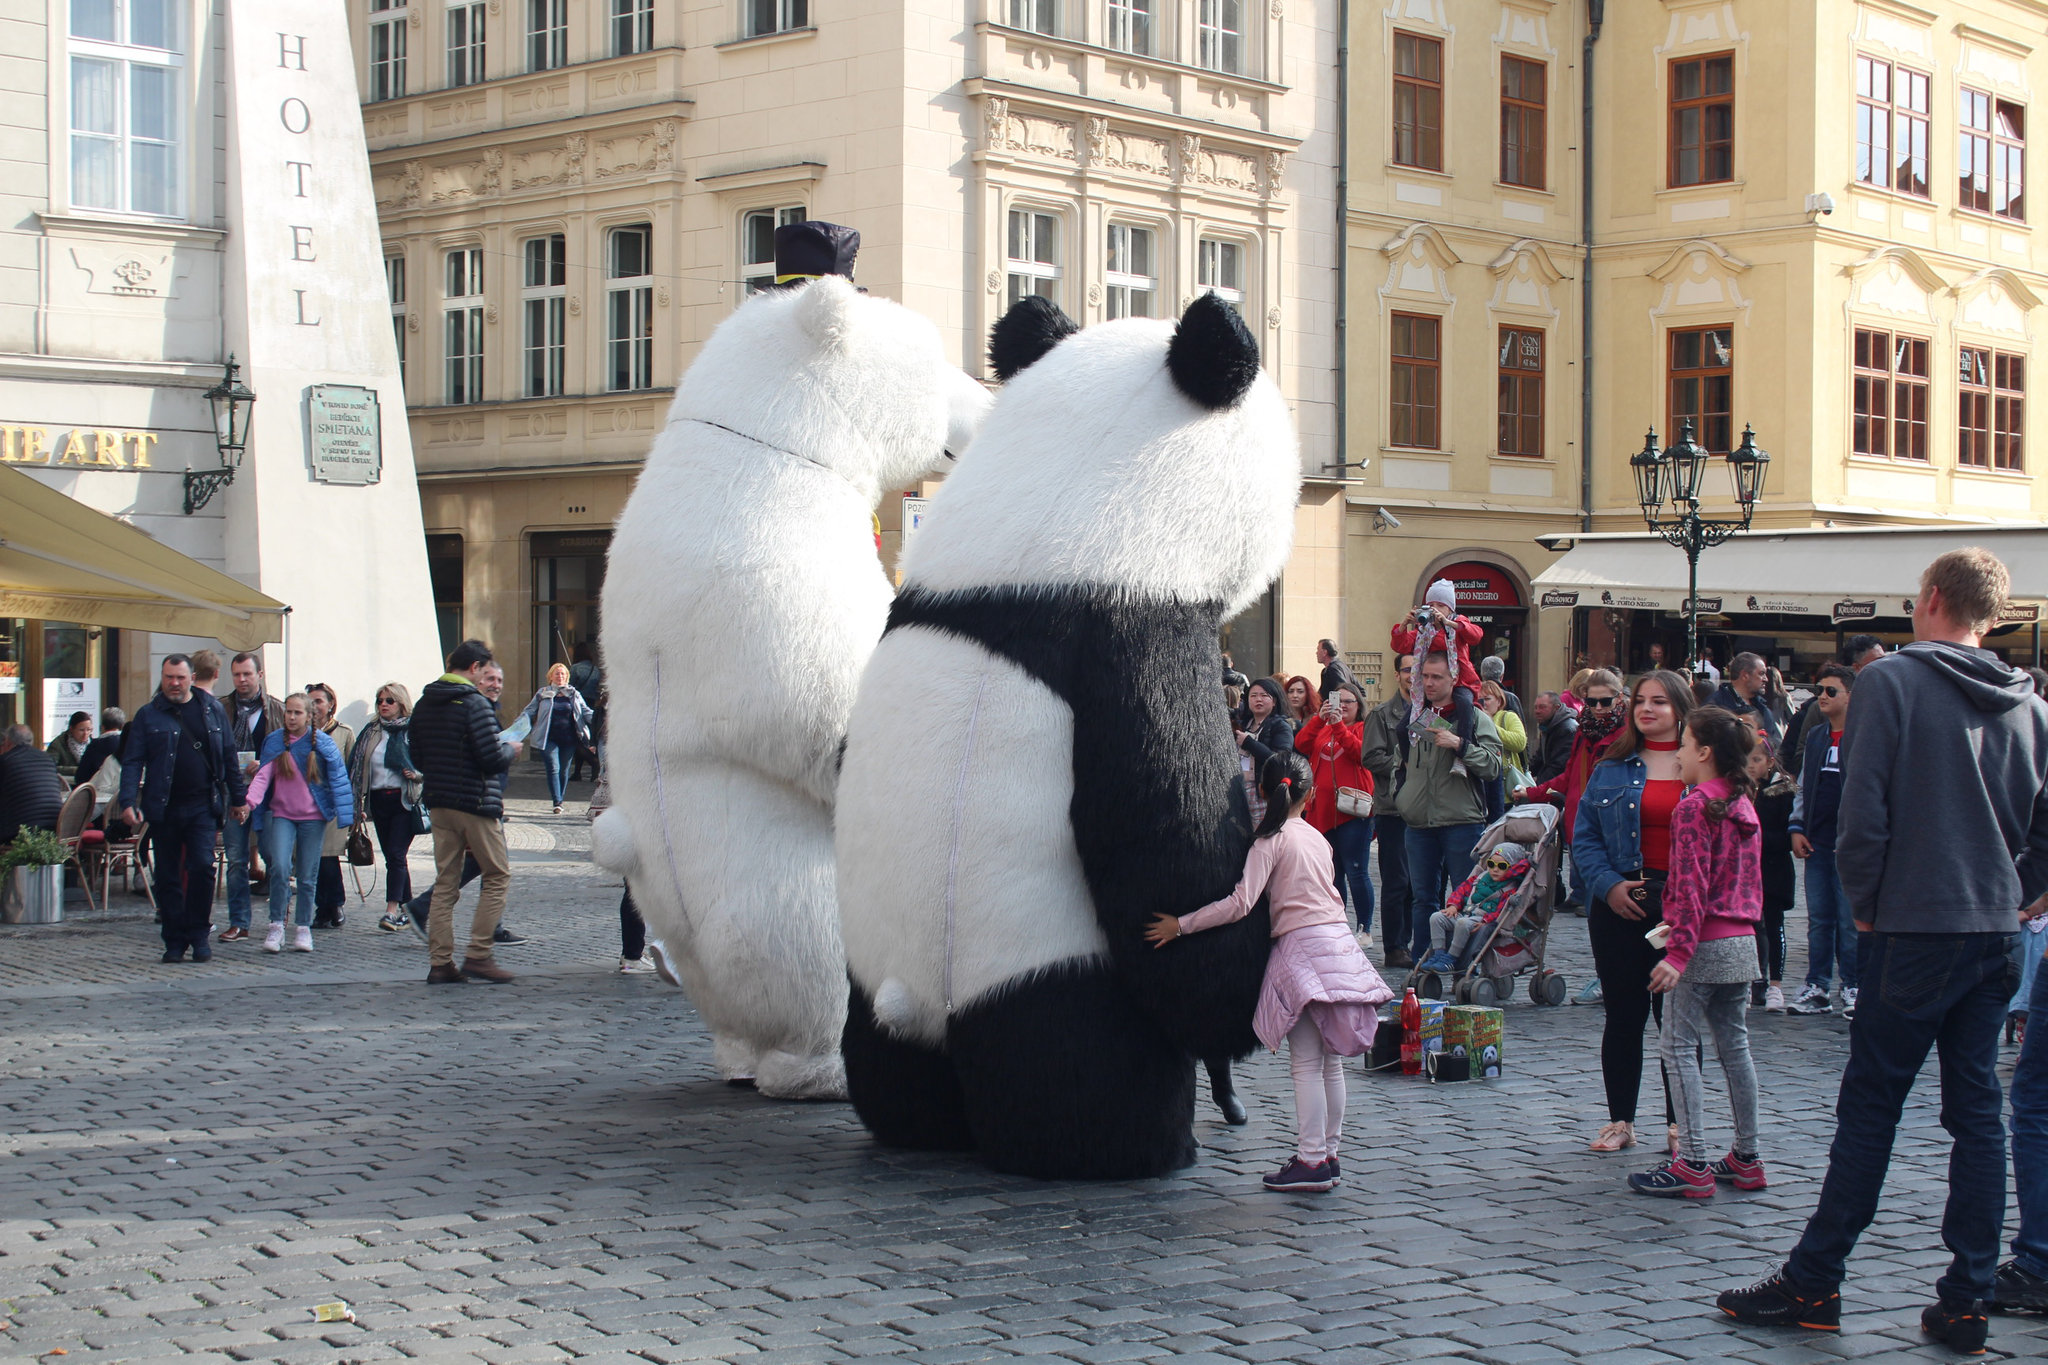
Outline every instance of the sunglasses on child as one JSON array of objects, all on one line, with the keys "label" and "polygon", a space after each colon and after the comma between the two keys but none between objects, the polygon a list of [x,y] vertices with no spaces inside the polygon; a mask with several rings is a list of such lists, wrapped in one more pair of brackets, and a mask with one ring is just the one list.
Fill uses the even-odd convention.
[{"label": "sunglasses on child", "polygon": [[1510,860],[1503,856],[1494,855],[1487,858],[1484,865],[1488,871],[1503,872],[1511,870],[1512,864]]},{"label": "sunglasses on child", "polygon": [[1846,689],[1836,686],[1824,686],[1819,689],[1821,694],[1832,698],[1848,695]]}]

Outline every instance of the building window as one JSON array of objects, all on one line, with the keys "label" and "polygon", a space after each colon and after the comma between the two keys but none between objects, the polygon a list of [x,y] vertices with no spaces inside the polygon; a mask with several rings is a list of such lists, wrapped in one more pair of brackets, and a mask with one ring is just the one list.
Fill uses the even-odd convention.
[{"label": "building window", "polygon": [[73,0],[70,17],[70,160],[71,202],[80,207],[174,218],[182,212],[182,155],[183,58],[177,15],[183,7],[170,0]]},{"label": "building window", "polygon": [[653,311],[652,228],[646,224],[613,229],[608,235],[606,269],[607,365],[607,389],[613,391],[638,390],[652,387]]},{"label": "building window", "polygon": [[807,211],[801,204],[747,212],[742,221],[741,240],[742,276],[745,296],[750,296],[775,282],[775,232],[778,227],[804,221]]},{"label": "building window", "polygon": [[1433,450],[1439,447],[1440,320],[1434,317],[1397,313],[1391,317],[1389,445]]},{"label": "building window", "polygon": [[1694,439],[1712,453],[1725,455],[1731,448],[1732,381],[1732,328],[1726,326],[1673,332],[1669,335],[1669,430],[1674,441],[1686,420],[1693,422]]},{"label": "building window", "polygon": [[2016,104],[1967,88],[1961,90],[1959,144],[1960,205],[1966,208],[2024,221],[2024,109]]},{"label": "building window", "polygon": [[1859,456],[1928,460],[1928,344],[1926,340],[1857,328],[1854,339],[1854,370],[1852,404],[1852,451]]},{"label": "building window", "polygon": [[1543,63],[1505,56],[1501,60],[1501,159],[1500,178],[1502,183],[1537,189],[1546,188],[1546,99],[1547,67]]},{"label": "building window", "polygon": [[475,3],[451,4],[448,10],[448,86],[461,87],[480,83],[485,80],[485,4],[477,0]]},{"label": "building window", "polygon": [[402,97],[406,92],[408,0],[370,0],[369,49],[369,100],[373,102]]},{"label": "building window", "polygon": [[2024,469],[2022,430],[2024,394],[2024,360],[2021,356],[1994,352],[1987,348],[1963,347],[1959,353],[1959,420],[1958,465],[1966,467],[2018,471]]},{"label": "building window", "polygon": [[566,327],[566,238],[562,233],[527,240],[523,245],[522,310],[523,395],[529,398],[561,396],[565,389]]},{"label": "building window", "polygon": [[1214,293],[1241,310],[1244,303],[1243,247],[1240,243],[1202,238],[1198,243],[1197,264],[1197,282],[1199,287]]},{"label": "building window", "polygon": [[1158,281],[1154,269],[1154,234],[1151,230],[1113,222],[1108,227],[1105,282],[1106,288],[1105,318],[1152,317]]},{"label": "building window", "polygon": [[808,25],[808,0],[746,0],[749,37],[803,28]]},{"label": "building window", "polygon": [[653,22],[654,0],[610,0],[611,22],[611,43],[613,55],[630,55],[650,51],[653,46]]},{"label": "building window", "polygon": [[529,71],[546,71],[567,65],[567,0],[527,0],[527,66]]},{"label": "building window", "polygon": [[1198,64],[1208,69],[1229,73],[1242,72],[1243,44],[1242,0],[1199,0],[1197,18]]},{"label": "building window", "polygon": [[1670,63],[1670,141],[1669,184],[1673,187],[1732,181],[1733,119],[1733,54],[1726,54]]},{"label": "building window", "polygon": [[431,534],[426,537],[428,565],[442,654],[444,658],[464,640],[464,563],[463,540],[459,534]]},{"label": "building window", "polygon": [[1502,455],[1540,458],[1543,454],[1543,426],[1544,332],[1532,328],[1502,327],[1499,332],[1498,373],[1497,452]]},{"label": "building window", "polygon": [[1007,214],[1006,279],[1007,306],[1013,306],[1027,296],[1037,295],[1057,303],[1060,297],[1059,219],[1056,215],[1030,210],[1013,210]]},{"label": "building window", "polygon": [[1107,0],[1107,46],[1130,53],[1143,55],[1152,53],[1151,30],[1153,0]]},{"label": "building window", "polygon": [[445,403],[466,404],[482,401],[484,347],[483,250],[479,247],[453,249],[447,253],[443,309],[444,319]]},{"label": "building window", "polygon": [[1864,56],[1857,57],[1857,181],[1926,198],[1930,193],[1928,166],[1930,130],[1929,117],[1929,76]]},{"label": "building window", "polygon": [[1393,158],[1395,164],[1439,171],[1443,169],[1442,150],[1442,43],[1435,39],[1398,32],[1394,34],[1393,126],[1394,145]]},{"label": "building window", "polygon": [[384,261],[391,321],[402,388],[405,380],[407,354],[406,311],[407,295],[406,264],[404,256],[387,256]]},{"label": "building window", "polygon": [[1009,25],[1014,28],[1050,35],[1057,33],[1057,0],[1009,0]]}]

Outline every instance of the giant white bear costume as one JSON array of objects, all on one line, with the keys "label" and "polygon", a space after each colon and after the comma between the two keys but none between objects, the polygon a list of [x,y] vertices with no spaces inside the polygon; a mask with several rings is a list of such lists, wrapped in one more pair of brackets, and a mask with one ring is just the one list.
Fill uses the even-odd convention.
[{"label": "giant white bear costume", "polygon": [[1081,332],[1042,299],[1026,299],[997,325],[990,355],[1006,384],[963,465],[947,479],[904,559],[905,583],[855,701],[841,779],[837,836],[840,904],[852,989],[844,1046],[850,1097],[873,1135],[892,1146],[974,1149],[995,1168],[1047,1178],[1125,1178],[1159,1174],[1193,1161],[1194,1059],[1245,1054],[1269,945],[1265,903],[1243,921],[1154,952],[1140,935],[1157,912],[1189,913],[1237,883],[1252,833],[1220,682],[1219,628],[1273,581],[1290,549],[1300,470],[1290,414],[1234,309],[1206,294],[1177,321],[1114,321]]},{"label": "giant white bear costume", "polygon": [[690,998],[713,1035],[720,1074],[784,1099],[844,1096],[839,1047],[847,987],[834,890],[832,815],[842,739],[861,671],[883,630],[893,591],[877,559],[870,518],[883,493],[935,472],[969,439],[991,400],[978,383],[945,361],[938,329],[917,314],[830,277],[749,300],[716,330],[686,374],[613,536],[603,603],[602,647],[610,696],[607,767],[614,803],[593,829],[596,861],[627,875],[637,906],[677,963]]}]

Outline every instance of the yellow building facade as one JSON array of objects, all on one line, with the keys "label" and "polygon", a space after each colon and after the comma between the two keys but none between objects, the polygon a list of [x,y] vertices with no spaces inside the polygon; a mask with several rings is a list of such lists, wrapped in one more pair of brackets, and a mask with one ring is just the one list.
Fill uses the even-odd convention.
[{"label": "yellow building facade", "polygon": [[[1350,126],[1346,311],[1346,449],[1360,482],[1347,492],[1345,646],[1383,649],[1387,628],[1447,565],[1471,590],[1522,691],[1560,686],[1581,661],[1644,667],[1654,642],[1677,660],[1684,622],[1668,611],[1540,608],[1529,581],[1554,559],[1536,534],[1642,529],[1628,458],[1654,427],[1662,445],[1690,418],[1708,449],[1723,455],[1749,423],[1772,458],[1757,527],[2040,522],[2048,503],[2030,462],[2048,458],[2036,406],[2026,402],[2048,278],[2048,245],[2030,219],[2048,216],[2048,200],[2025,185],[2033,77],[2048,78],[2038,6],[2013,0],[1920,7],[1891,0],[1661,0],[1623,5],[1511,0],[1485,5],[1395,0],[1353,11]],[[1835,622],[1732,610],[1702,626],[1721,654],[1747,647],[1801,670],[1835,644]],[[1733,514],[1732,488],[1716,468],[1705,486],[1708,514]]]}]

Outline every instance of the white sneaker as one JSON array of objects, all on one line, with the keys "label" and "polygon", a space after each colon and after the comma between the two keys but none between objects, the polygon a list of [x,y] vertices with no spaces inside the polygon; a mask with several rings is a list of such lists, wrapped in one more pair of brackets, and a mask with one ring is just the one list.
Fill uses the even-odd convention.
[{"label": "white sneaker", "polygon": [[1786,1009],[1786,1001],[1782,985],[1772,984],[1767,987],[1765,994],[1765,1008],[1768,1013],[1784,1013]]},{"label": "white sneaker", "polygon": [[314,950],[313,938],[311,928],[307,926],[298,926],[295,930],[292,951],[310,953]]},{"label": "white sneaker", "polygon": [[262,947],[264,951],[273,954],[281,952],[283,946],[286,926],[282,923],[271,923]]},{"label": "white sneaker", "polygon": [[1853,1019],[1855,1012],[1859,993],[1857,988],[1843,987],[1841,994],[1841,1010],[1843,1017]]},{"label": "white sneaker", "polygon": [[1798,1015],[1817,1015],[1832,1012],[1827,991],[1817,986],[1808,984],[1790,1004],[1788,1012]]},{"label": "white sneaker", "polygon": [[621,958],[618,970],[622,973],[651,973],[655,971],[655,964],[644,954],[639,958]]},{"label": "white sneaker", "polygon": [[1370,930],[1359,930],[1355,937],[1361,951],[1368,951],[1374,946],[1374,939]]}]

